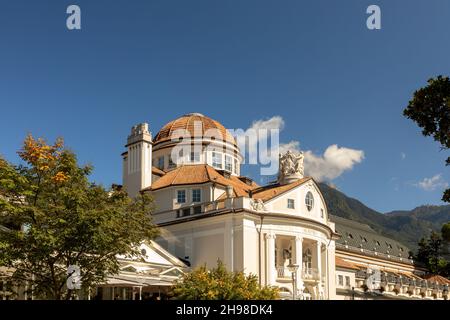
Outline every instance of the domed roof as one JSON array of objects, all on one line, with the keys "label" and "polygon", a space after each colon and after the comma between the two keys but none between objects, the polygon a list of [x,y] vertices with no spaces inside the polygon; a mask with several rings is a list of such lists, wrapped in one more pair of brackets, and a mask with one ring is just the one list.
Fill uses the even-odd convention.
[{"label": "domed roof", "polygon": [[[173,132],[178,129],[184,129],[189,133],[191,138],[200,138],[204,137],[205,132],[210,129],[217,129],[223,137],[222,140],[230,143],[236,146],[236,141],[229,131],[220,123],[214,120],[199,113],[189,113],[178,118],[166,124],[156,135],[153,141],[155,145],[159,143],[171,140]],[[200,137],[198,133],[202,133]],[[195,126],[197,127],[195,130]]]}]

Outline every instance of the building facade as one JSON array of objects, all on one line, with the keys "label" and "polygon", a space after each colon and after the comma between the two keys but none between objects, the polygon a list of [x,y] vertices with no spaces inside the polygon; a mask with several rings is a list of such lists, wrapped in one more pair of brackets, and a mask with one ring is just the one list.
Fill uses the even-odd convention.
[{"label": "building facade", "polygon": [[261,187],[248,178],[240,175],[242,156],[234,138],[220,123],[202,115],[193,113],[183,116],[165,125],[153,139],[147,124],[136,125],[128,138],[127,152],[123,153],[124,186],[132,197],[139,189],[152,194],[157,209],[154,213],[154,222],[162,228],[162,236],[156,241],[173,254],[189,261],[192,267],[205,264],[209,267],[215,266],[218,259],[222,260],[230,270],[256,274],[262,285],[277,285],[286,296],[294,295],[306,299],[333,299],[335,295],[335,242],[337,235],[334,229],[334,223],[330,221],[325,203],[317,184],[312,178],[303,176],[303,157],[289,152],[280,159],[280,172],[278,182]]},{"label": "building facade", "polygon": [[[391,293],[397,298],[401,295],[406,297],[446,299],[448,294],[444,283],[434,289],[422,290],[421,286],[432,287],[422,278],[424,271],[416,268],[407,255],[408,249],[391,239],[374,240],[382,237],[366,226],[357,224],[338,217],[331,217],[319,187],[312,177],[304,177],[303,155],[290,152],[280,155],[278,180],[262,187],[240,173],[243,157],[235,139],[223,125],[201,114],[191,112],[168,123],[153,137],[146,123],[132,127],[123,155],[123,185],[131,197],[145,191],[153,196],[156,207],[153,220],[162,229],[162,235],[155,241],[174,255],[188,261],[192,268],[202,265],[214,267],[219,259],[224,262],[229,270],[256,274],[261,284],[279,286],[283,298],[306,299],[357,299],[388,298]],[[362,247],[358,241],[350,241],[348,228],[353,228],[356,238],[363,234],[372,241],[384,241],[378,252],[376,242],[374,251],[371,243]],[[416,285],[414,294],[410,295],[410,282]],[[391,253],[381,252],[389,242]],[[403,256],[398,254],[399,248],[405,251]],[[394,278],[402,284],[392,283]]]}]

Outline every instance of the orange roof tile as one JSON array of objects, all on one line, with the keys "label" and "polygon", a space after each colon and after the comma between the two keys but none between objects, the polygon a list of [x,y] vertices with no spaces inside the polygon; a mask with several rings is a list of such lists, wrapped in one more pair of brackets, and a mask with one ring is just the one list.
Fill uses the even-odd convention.
[{"label": "orange roof tile", "polygon": [[152,166],[152,173],[156,175],[162,176],[166,174],[167,173],[162,170],[156,167]]},{"label": "orange roof tile", "polygon": [[[283,185],[277,184],[261,187],[252,181],[250,185],[242,181],[239,177],[231,175],[226,177],[210,166],[205,164],[200,165],[185,165],[178,167],[173,170],[161,174],[161,178],[154,182],[151,187],[150,187],[143,190],[156,190],[172,186],[181,185],[204,184],[202,183],[212,182],[224,186],[233,186],[234,196],[239,197],[244,196],[263,200],[264,202],[295,188],[312,179],[309,176],[289,184]],[[226,196],[222,195],[219,200]]]},{"label": "orange roof tile", "polygon": [[210,182],[214,182],[220,185],[226,186],[231,185],[234,190],[235,196],[239,197],[242,196],[249,196],[248,192],[253,189],[258,187],[257,183],[252,183],[252,185],[248,185],[240,180],[238,177],[230,175],[228,179],[208,165],[203,164],[201,165],[184,165],[165,173],[161,178],[154,182],[150,188],[144,190],[156,190],[171,186],[179,185],[200,184]]},{"label": "orange roof tile", "polygon": [[439,275],[427,275],[423,277],[428,281],[435,282],[439,284],[446,285],[450,285],[450,280],[443,277]]},{"label": "orange roof tile", "polygon": [[[215,129],[219,131],[222,136],[222,140],[229,142],[234,145],[236,145],[236,140],[231,134],[221,123],[203,115],[198,113],[191,113],[182,116],[166,124],[156,135],[154,141],[153,141],[155,145],[162,142],[170,141],[175,130],[179,129],[186,130],[189,134],[189,138],[199,138],[203,137],[206,131],[210,129]],[[195,126],[197,123],[201,125],[200,130],[195,130]],[[199,132],[202,136],[197,136]]]},{"label": "orange roof tile", "polygon": [[356,265],[347,261],[346,261],[339,257],[335,257],[335,259],[336,267],[340,267],[350,269],[358,270],[361,268]]},{"label": "orange roof tile", "polygon": [[284,185],[281,185],[277,184],[265,186],[252,191],[252,198],[256,199],[260,199],[264,202],[284,193],[296,187],[301,185],[306,182],[313,179],[310,177],[305,177],[303,178],[298,180],[292,183]]}]

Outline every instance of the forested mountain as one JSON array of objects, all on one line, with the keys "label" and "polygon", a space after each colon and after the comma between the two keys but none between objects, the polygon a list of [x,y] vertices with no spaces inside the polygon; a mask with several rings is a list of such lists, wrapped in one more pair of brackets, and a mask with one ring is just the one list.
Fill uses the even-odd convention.
[{"label": "forested mountain", "polygon": [[450,205],[438,206],[431,206],[427,205],[421,206],[409,211],[395,211],[383,214],[366,206],[361,202],[347,196],[343,193],[321,182],[319,185],[324,196],[330,213],[334,215],[368,224],[375,230],[404,244],[414,251],[417,247],[417,242],[423,237],[427,237],[432,230],[439,231],[444,223],[450,221]]}]

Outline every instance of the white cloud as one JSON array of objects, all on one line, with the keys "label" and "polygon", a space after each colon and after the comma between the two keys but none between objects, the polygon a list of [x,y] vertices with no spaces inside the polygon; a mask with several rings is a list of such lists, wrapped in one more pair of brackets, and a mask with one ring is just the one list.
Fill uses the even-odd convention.
[{"label": "white cloud", "polygon": [[332,180],[340,176],[346,171],[353,169],[354,165],[360,163],[364,158],[364,152],[361,150],[357,150],[343,147],[333,144],[326,149],[323,155],[316,155],[311,151],[305,151],[305,173],[319,181]]},{"label": "white cloud", "polygon": [[280,131],[284,129],[285,123],[282,117],[280,116],[275,116],[271,118],[266,120],[259,120],[253,121],[252,125],[247,129],[247,132],[252,129],[254,130],[265,129],[271,130],[272,129],[276,129],[280,130]]},{"label": "white cloud", "polygon": [[425,178],[417,183],[413,184],[415,186],[422,189],[426,191],[434,191],[434,190],[442,188],[442,189],[446,188],[450,185],[443,179],[441,174],[437,174],[430,178]]},{"label": "white cloud", "polygon": [[[361,150],[357,150],[338,146],[336,143],[327,147],[323,155],[317,155],[310,151],[304,151],[304,156],[305,174],[313,177],[319,181],[330,181],[340,176],[346,171],[352,170],[355,165],[361,162],[364,158],[364,152]],[[281,116],[276,116],[265,120],[255,120],[252,124],[245,132],[247,134],[254,130],[256,131],[260,129],[277,129],[280,131],[284,129],[285,123]],[[289,150],[296,152],[300,152],[300,141],[293,140],[287,143],[279,143],[279,149],[280,153],[284,153]],[[278,154],[272,155],[272,160],[278,162]],[[260,142],[260,137],[258,137],[258,142]]]}]

